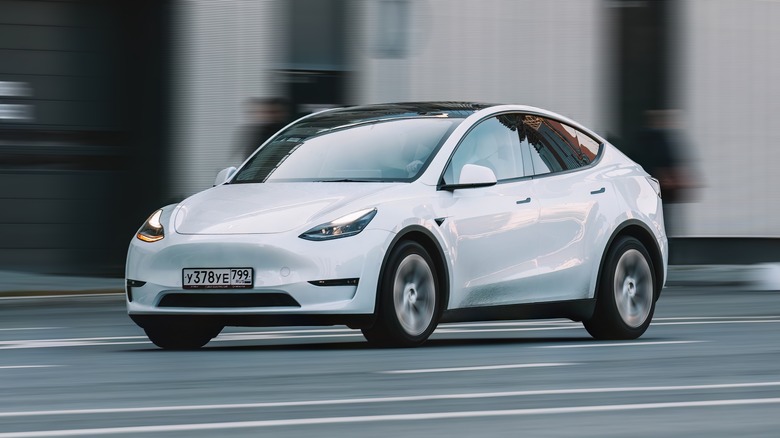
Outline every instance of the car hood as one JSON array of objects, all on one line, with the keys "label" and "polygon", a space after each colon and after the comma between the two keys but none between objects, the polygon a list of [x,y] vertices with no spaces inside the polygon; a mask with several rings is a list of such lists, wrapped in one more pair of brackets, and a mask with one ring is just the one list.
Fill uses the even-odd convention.
[{"label": "car hood", "polygon": [[[391,189],[399,184],[377,183],[277,183],[231,184],[218,186],[192,196],[179,204],[174,219],[174,228],[178,234],[261,234],[285,232],[298,228],[316,219],[362,198]],[[370,207],[372,205],[358,205],[355,209]]]}]

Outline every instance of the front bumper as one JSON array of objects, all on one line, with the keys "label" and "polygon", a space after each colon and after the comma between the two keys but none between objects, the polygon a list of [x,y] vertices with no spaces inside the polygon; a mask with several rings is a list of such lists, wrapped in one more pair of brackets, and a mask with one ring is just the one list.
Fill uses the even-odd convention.
[{"label": "front bumper", "polygon": [[[357,235],[340,239],[314,242],[301,239],[288,233],[253,235],[184,235],[172,233],[159,242],[147,243],[133,239],[128,254],[126,272],[128,283],[127,306],[129,315],[139,323],[152,320],[154,316],[169,315],[211,317],[224,321],[224,325],[270,325],[289,324],[297,319],[314,321],[321,320],[323,324],[343,323],[373,314],[379,274],[384,255],[393,236],[390,232],[379,230],[366,230]],[[253,267],[255,276],[252,289],[182,289],[182,268],[226,268]],[[273,299],[272,294],[278,298],[286,296],[292,299]],[[358,279],[357,283],[341,281]],[[244,306],[239,303],[255,303]]]}]

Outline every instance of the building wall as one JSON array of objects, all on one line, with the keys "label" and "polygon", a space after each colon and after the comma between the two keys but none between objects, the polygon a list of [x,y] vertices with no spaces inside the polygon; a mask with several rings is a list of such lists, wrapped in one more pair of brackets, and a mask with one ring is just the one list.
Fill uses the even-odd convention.
[{"label": "building wall", "polygon": [[[344,0],[351,10],[347,69],[353,69],[348,104],[419,100],[473,100],[530,104],[554,110],[581,122],[606,135],[615,132],[615,114],[614,9],[641,6],[645,2],[612,0],[418,0],[414,1]],[[696,191],[695,202],[669,207],[679,217],[671,234],[682,236],[780,236],[780,189],[780,172],[775,171],[774,159],[780,138],[772,117],[780,108],[780,26],[780,2],[763,0],[676,0],[675,34],[670,36],[671,102],[678,103],[684,114],[685,137],[701,189]],[[172,200],[209,187],[217,171],[241,160],[232,154],[240,127],[245,121],[242,104],[247,97],[281,95],[288,89],[278,72],[288,60],[289,9],[284,0],[242,0],[226,1],[188,0],[175,3],[173,147],[169,150],[172,170],[169,187]]]},{"label": "building wall", "polygon": [[686,0],[681,10],[685,22],[681,37],[682,48],[677,63],[680,78],[677,92],[682,96],[687,128],[686,139],[692,147],[695,167],[702,177],[703,189],[698,191],[698,202],[683,205],[685,224],[682,234],[690,236],[733,236],[780,237],[780,174],[777,161],[780,139],[777,117],[780,113],[780,21],[780,2],[759,0]]},{"label": "building wall", "polygon": [[405,19],[392,19],[392,7],[385,8],[380,0],[365,2],[362,19],[365,36],[359,63],[358,88],[361,102],[424,100],[469,100],[504,103],[522,103],[546,108],[569,116],[598,130],[606,132],[604,84],[606,76],[605,57],[605,19],[600,0],[550,0],[542,2],[533,0],[430,0],[406,2],[407,12]]},{"label": "building wall", "polygon": [[70,1],[0,0],[0,270],[117,275],[123,273],[127,243],[152,206],[160,202],[158,183],[167,163],[158,159],[167,127],[166,89],[167,83],[167,2],[162,0],[111,1],[93,0]]},{"label": "building wall", "polygon": [[174,62],[173,133],[171,153],[172,170],[169,191],[172,200],[177,200],[211,186],[218,171],[231,165],[239,165],[244,157],[236,153],[237,143],[241,126],[246,122],[245,105],[246,98],[278,96],[284,93],[281,83],[273,72],[286,51],[284,4],[276,0],[230,1],[190,0],[177,2],[174,12]]}]

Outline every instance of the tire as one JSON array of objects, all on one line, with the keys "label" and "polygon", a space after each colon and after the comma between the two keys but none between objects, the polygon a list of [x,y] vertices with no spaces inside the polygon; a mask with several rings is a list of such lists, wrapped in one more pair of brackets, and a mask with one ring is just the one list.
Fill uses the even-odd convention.
[{"label": "tire", "polygon": [[163,349],[180,350],[187,350],[198,349],[204,346],[221,332],[223,327],[207,325],[199,325],[187,323],[177,323],[173,324],[163,324],[147,326],[143,328],[148,338],[157,346]]},{"label": "tire", "polygon": [[412,241],[405,241],[400,243],[392,250],[381,277],[378,293],[376,321],[373,326],[362,330],[364,336],[372,345],[392,347],[412,347],[422,345],[436,328],[440,314],[440,288],[436,268],[431,257],[421,245]]},{"label": "tire", "polygon": [[646,248],[638,239],[628,236],[622,236],[610,247],[602,268],[597,293],[595,311],[591,318],[583,321],[585,328],[595,339],[608,340],[623,340],[636,339],[648,329],[654,313],[656,298],[656,278],[652,260]]}]

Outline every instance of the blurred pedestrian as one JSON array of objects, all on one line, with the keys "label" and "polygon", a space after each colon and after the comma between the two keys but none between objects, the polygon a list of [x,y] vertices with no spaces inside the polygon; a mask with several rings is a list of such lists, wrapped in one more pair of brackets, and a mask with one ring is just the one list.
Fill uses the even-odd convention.
[{"label": "blurred pedestrian", "polygon": [[237,150],[240,155],[242,160],[252,154],[257,148],[291,121],[290,116],[289,103],[286,99],[279,97],[271,98],[252,98],[247,100],[246,105],[246,111],[248,122],[242,129],[238,141]]},{"label": "blurred pedestrian", "polygon": [[[681,129],[681,112],[676,109],[663,109],[645,111],[645,125],[638,138],[639,142],[639,150],[637,154],[637,160],[649,174],[658,180],[661,186],[662,198],[665,207],[678,203],[691,201],[695,187],[697,186],[686,148],[682,140]],[[667,227],[667,234],[679,232],[679,225],[673,215],[665,208],[665,220]]]}]

